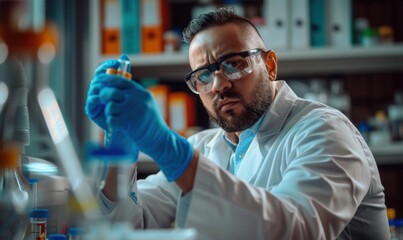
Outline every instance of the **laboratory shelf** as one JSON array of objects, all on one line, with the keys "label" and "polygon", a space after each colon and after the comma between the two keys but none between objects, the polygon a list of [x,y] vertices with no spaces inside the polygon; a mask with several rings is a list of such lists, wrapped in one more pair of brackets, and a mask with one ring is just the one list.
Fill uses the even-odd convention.
[{"label": "laboratory shelf", "polygon": [[371,150],[375,158],[378,165],[388,165],[403,164],[403,141],[398,142],[386,143],[384,144],[370,145]]},{"label": "laboratory shelf", "polygon": [[[278,61],[278,74],[279,78],[294,76],[311,76],[314,74],[326,74],[367,73],[385,71],[403,71],[403,43],[391,45],[382,45],[370,47],[332,48],[318,48],[300,49],[276,50]],[[138,54],[129,56],[132,62],[133,70],[135,77],[139,78],[150,77],[177,80],[182,80],[185,73],[191,70],[188,61],[188,56],[186,50],[179,53],[149,54]],[[99,58],[100,62],[119,57],[115,55],[103,55]]]}]

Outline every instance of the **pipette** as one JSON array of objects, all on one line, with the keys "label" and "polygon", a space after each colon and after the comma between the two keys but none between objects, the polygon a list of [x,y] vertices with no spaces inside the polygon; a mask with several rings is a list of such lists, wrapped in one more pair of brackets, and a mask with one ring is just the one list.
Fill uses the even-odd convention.
[{"label": "pipette", "polygon": [[[108,68],[106,71],[107,74],[118,75],[127,79],[127,80],[131,80],[132,76],[130,72],[130,60],[119,58],[118,60],[117,58],[118,66],[115,70],[115,68]],[[119,170],[118,171],[118,182],[119,184],[118,189],[118,193],[120,188],[120,194],[123,194],[122,191],[121,187],[125,186],[124,180],[126,176],[122,178],[122,174],[127,175],[122,173],[125,172],[126,166],[118,166]],[[101,180],[99,186],[99,190],[102,190],[105,185],[109,162],[110,158],[109,160],[104,161],[104,167],[102,173]],[[107,147],[111,146],[109,142],[112,136],[113,130],[110,125],[108,126],[106,139],[105,144],[106,148]]]}]

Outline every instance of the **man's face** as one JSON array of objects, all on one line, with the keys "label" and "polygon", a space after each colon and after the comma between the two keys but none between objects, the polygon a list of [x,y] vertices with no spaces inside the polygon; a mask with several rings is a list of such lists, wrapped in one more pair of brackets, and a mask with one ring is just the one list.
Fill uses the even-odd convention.
[{"label": "man's face", "polygon": [[[251,127],[264,113],[270,105],[274,96],[273,88],[265,62],[263,54],[259,64],[255,67],[251,73],[237,80],[230,81],[224,76],[220,70],[215,72],[215,77],[211,92],[200,93],[201,100],[211,119],[227,132],[240,132],[247,128]],[[193,70],[215,62],[221,57],[227,54],[241,52],[256,48],[265,48],[256,32],[251,29],[232,24],[225,25],[212,27],[197,34],[191,42],[189,52],[190,65]]]}]

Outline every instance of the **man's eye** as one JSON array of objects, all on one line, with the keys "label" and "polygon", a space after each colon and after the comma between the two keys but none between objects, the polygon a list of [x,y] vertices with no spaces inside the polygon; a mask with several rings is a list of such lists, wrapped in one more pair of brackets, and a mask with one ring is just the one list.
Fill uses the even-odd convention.
[{"label": "man's eye", "polygon": [[204,71],[198,74],[197,75],[197,79],[203,83],[209,83],[210,81],[211,73],[208,71]]},{"label": "man's eye", "polygon": [[226,66],[224,67],[231,68],[236,68],[242,65],[242,61],[240,60],[229,60],[231,61],[227,61],[222,64]]}]

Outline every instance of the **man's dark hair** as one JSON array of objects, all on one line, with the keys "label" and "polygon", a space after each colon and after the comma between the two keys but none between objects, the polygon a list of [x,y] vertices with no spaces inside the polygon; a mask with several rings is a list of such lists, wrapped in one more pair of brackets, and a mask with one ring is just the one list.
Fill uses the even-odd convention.
[{"label": "man's dark hair", "polygon": [[223,25],[229,23],[233,23],[245,26],[249,26],[253,27],[260,37],[260,35],[258,31],[252,22],[245,18],[239,15],[233,8],[229,7],[224,7],[217,10],[201,14],[196,18],[191,21],[186,28],[182,32],[184,42],[189,44],[197,33],[214,26],[218,26]]}]

